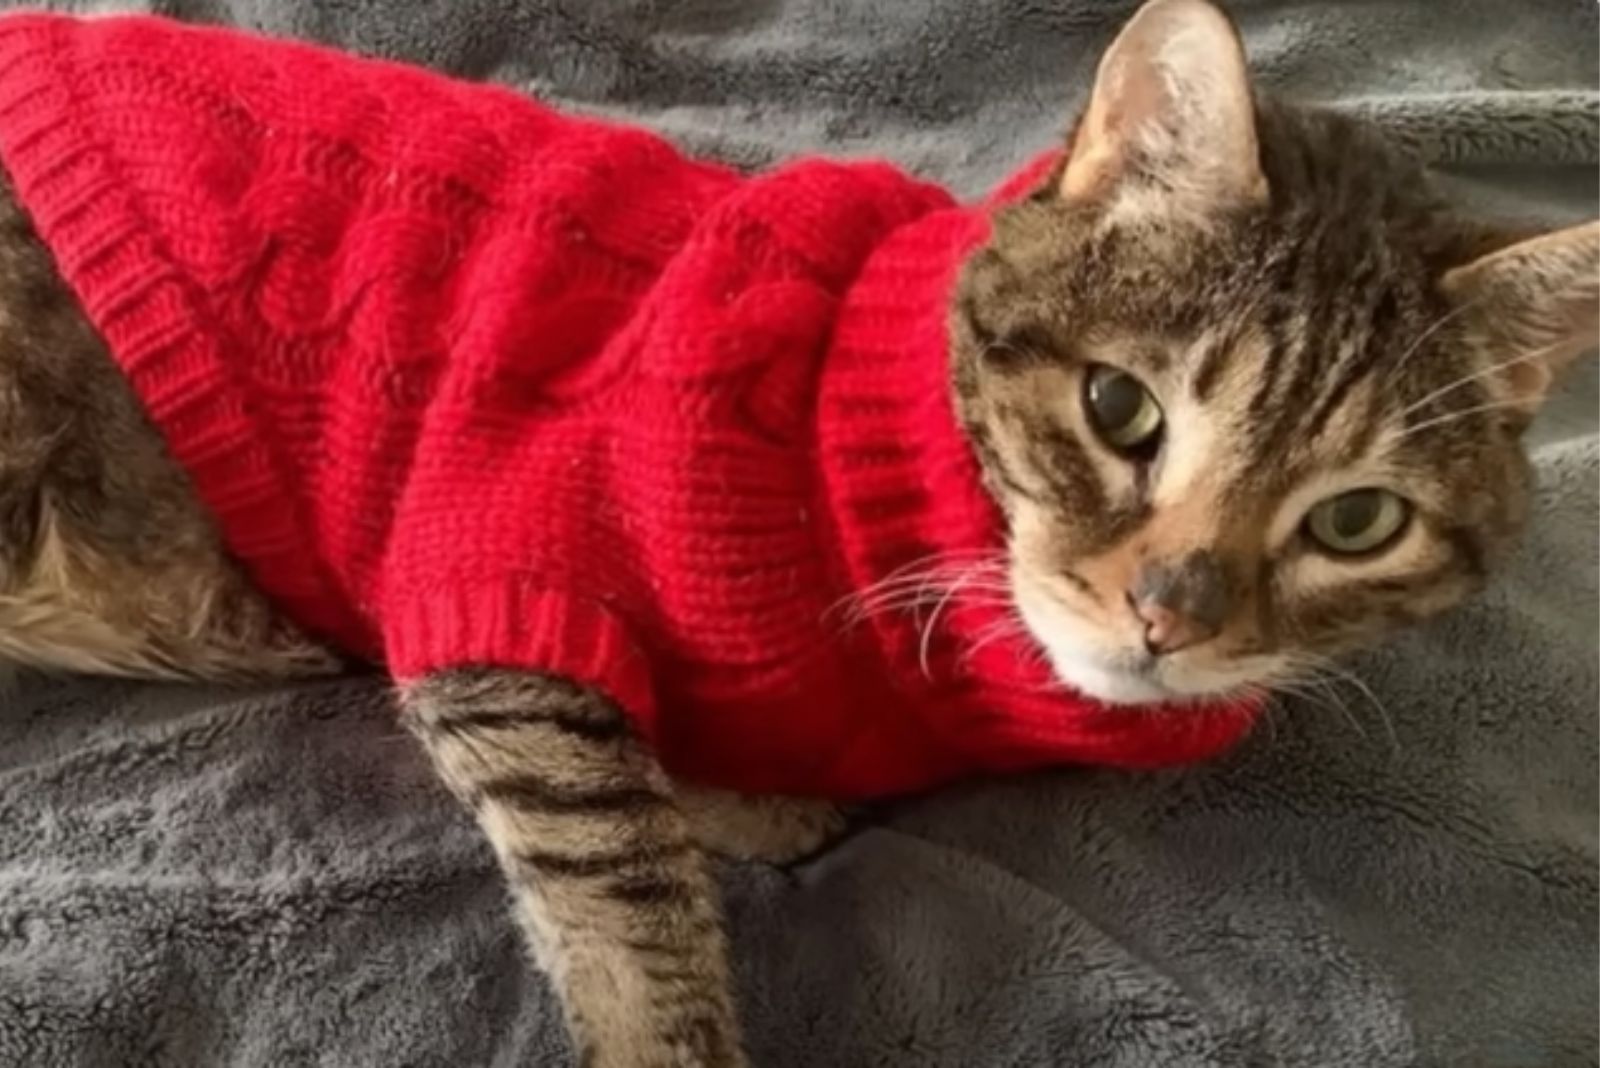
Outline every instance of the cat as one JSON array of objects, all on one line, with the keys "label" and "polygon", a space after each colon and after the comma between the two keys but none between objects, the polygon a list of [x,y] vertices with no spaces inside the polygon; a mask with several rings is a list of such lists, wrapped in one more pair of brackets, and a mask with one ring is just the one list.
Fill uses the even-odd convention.
[{"label": "cat", "polygon": [[[943,744],[982,741],[995,768],[1033,766],[1022,738],[940,687],[1011,701],[1041,686],[1093,699],[1061,706],[1080,718],[1059,751],[1115,764],[1204,755],[1237,736],[1258,693],[1319,669],[1327,657],[1454,606],[1482,584],[1524,525],[1530,471],[1518,441],[1557,373],[1595,343],[1600,231],[1594,224],[1538,235],[1453,216],[1417,167],[1373,130],[1335,114],[1290,108],[1252,90],[1242,45],[1228,17],[1205,0],[1150,0],[1105,52],[1067,150],[1026,172],[991,207],[939,207],[934,194],[874,171],[810,170],[805,187],[862,182],[874,213],[850,215],[805,264],[795,233],[773,253],[783,216],[712,215],[781,270],[776,290],[806,308],[821,294],[827,333],[800,333],[795,353],[826,352],[868,385],[841,386],[830,365],[814,395],[801,380],[770,375],[740,395],[745,448],[890,470],[929,419],[940,447],[913,452],[910,518],[872,495],[864,524],[913,524],[936,512],[947,530],[993,513],[999,528],[927,559],[852,542],[829,567],[786,578],[807,607],[844,602],[846,619],[817,630],[850,647],[845,668],[894,662],[895,684],[967,718],[925,749],[905,733],[860,743],[871,756],[795,753],[793,782],[834,784],[842,796],[951,777]],[[9,135],[0,121],[0,651],[9,661],[68,671],[173,679],[275,678],[338,671],[367,649],[328,648],[340,622],[313,627],[262,586],[254,530],[218,522],[217,495],[231,485],[184,443],[181,404],[154,419],[150,395],[169,377],[136,387],[114,350],[128,342],[117,316],[136,296],[107,292],[108,244],[54,243],[101,208],[96,197],[50,202],[38,173],[59,173],[83,155],[68,142],[42,163],[32,147],[62,134]],[[699,760],[695,724],[642,722],[621,694],[666,706],[680,686],[670,673],[639,697],[633,676],[599,662],[591,679],[493,660],[437,664],[398,680],[403,717],[446,783],[474,811],[512,888],[533,955],[558,991],[581,1063],[593,1068],[737,1068],[746,1064],[706,850],[780,862],[811,853],[844,828],[837,808],[806,796],[750,797],[725,788],[743,769],[707,765],[713,785],[677,772]],[[31,59],[6,50],[28,34],[70,35],[57,20],[0,24],[0,98]],[[904,390],[914,403],[890,433],[869,419],[820,425],[805,420],[853,404],[873,413]],[[592,548],[595,570],[695,544],[642,538]],[[885,327],[924,266],[930,313]],[[616,151],[668,182],[673,161],[631,139]],[[670,487],[710,458],[673,458],[636,480]],[[316,319],[322,293],[305,298],[288,272],[290,327]],[[686,676],[705,669],[690,639],[662,627]],[[817,689],[795,697],[823,706],[833,660],[805,661]],[[290,493],[251,514],[267,531],[298,504]],[[164,40],[144,23],[108,27],[106,40]],[[889,272],[893,298],[865,307],[858,293]],[[620,328],[646,331],[671,310],[628,311]],[[222,102],[229,122],[261,122],[241,95]],[[605,627],[595,642],[619,661],[636,654]],[[733,179],[707,171],[683,183],[732,193]],[[741,644],[743,675],[776,668]],[[448,613],[449,590],[427,588],[422,607]],[[404,399],[415,384],[399,372],[381,388]],[[223,475],[258,477],[247,450]],[[586,231],[562,239],[615,245],[616,235]],[[573,463],[602,479],[609,470],[586,452]],[[335,176],[360,172],[349,156],[329,155]],[[829,247],[857,241],[860,254],[828,261]],[[766,781],[790,782],[781,749]],[[784,471],[756,479],[750,493],[780,484]],[[548,390],[577,389],[570,376],[543,380]]]}]

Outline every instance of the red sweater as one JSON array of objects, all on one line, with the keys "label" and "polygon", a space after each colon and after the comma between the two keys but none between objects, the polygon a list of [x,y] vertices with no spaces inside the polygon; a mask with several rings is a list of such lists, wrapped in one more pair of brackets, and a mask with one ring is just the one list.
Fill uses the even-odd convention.
[{"label": "red sweater", "polygon": [[649,132],[562,116],[516,93],[302,45],[152,19],[0,18],[0,159],[74,290],[253,578],[299,623],[353,653],[385,660],[400,678],[454,665],[489,664],[558,672],[601,688],[622,704],[674,772],[739,788],[863,797],[919,788],[969,773],[1076,761],[1144,767],[1206,757],[1238,738],[1254,716],[1251,706],[1109,709],[1056,685],[1025,637],[992,639],[1003,610],[952,597],[926,639],[914,614],[886,612],[853,621],[849,598],[920,560],[1002,548],[1001,525],[953,415],[947,382],[946,303],[958,263],[988,235],[987,214],[884,164],[803,160],[755,178],[686,158]]}]

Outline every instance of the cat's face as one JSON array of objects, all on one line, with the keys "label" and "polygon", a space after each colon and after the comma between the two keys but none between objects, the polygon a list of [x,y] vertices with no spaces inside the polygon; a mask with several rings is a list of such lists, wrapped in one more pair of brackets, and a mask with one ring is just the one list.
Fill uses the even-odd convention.
[{"label": "cat's face", "polygon": [[1035,197],[999,213],[992,241],[967,264],[952,318],[958,408],[1009,525],[1012,593],[1019,613],[1065,682],[1111,702],[1235,694],[1298,675],[1324,657],[1455,605],[1475,588],[1523,523],[1529,476],[1518,437],[1557,365],[1592,344],[1600,277],[1600,239],[1594,226],[1530,241],[1482,258],[1485,238],[1450,222],[1427,196],[1413,167],[1348,122],[1254,107],[1231,26],[1199,0],[1162,0],[1145,8],[1111,49],[1066,165]]}]

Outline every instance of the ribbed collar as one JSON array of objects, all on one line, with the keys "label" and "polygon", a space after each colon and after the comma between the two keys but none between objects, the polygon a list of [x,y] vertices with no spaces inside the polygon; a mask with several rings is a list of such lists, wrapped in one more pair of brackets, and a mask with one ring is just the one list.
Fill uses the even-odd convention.
[{"label": "ribbed collar", "polygon": [[901,228],[875,250],[844,302],[819,392],[820,453],[826,491],[848,580],[858,596],[944,563],[934,595],[909,609],[866,612],[853,625],[871,628],[897,685],[919,717],[953,750],[995,771],[1066,762],[1152,767],[1201,759],[1227,747],[1247,732],[1260,707],[1252,703],[1132,707],[1104,705],[1059,684],[1032,638],[1014,625],[1010,607],[990,596],[963,596],[963,564],[1004,549],[1003,519],[982,484],[978,463],[957,421],[950,382],[948,308],[960,266],[988,237],[993,206],[1034,187],[1055,161],[1046,156],[1021,172],[988,203],[933,212]]}]

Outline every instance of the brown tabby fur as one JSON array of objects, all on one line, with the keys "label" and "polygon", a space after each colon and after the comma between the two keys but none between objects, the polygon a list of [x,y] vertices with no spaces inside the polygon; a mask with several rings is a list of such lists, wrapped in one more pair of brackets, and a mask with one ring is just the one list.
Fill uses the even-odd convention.
[{"label": "brown tabby fur", "polygon": [[226,554],[211,520],[89,324],[0,175],[0,655],[10,661],[75,671],[162,677],[238,678],[330,671],[338,662],[278,618]]},{"label": "brown tabby fur", "polygon": [[[1239,39],[1219,11],[1200,0],[1169,0],[1144,7],[1103,61],[1098,88],[1057,174],[1030,198],[999,213],[992,241],[967,263],[951,315],[955,390],[964,425],[1011,525],[1011,579],[1020,607],[1047,648],[1056,625],[1075,629],[1059,639],[1097,646],[1089,659],[1144,673],[1166,698],[1256,689],[1325,669],[1328,656],[1455,605],[1479,586],[1525,522],[1530,473],[1519,439],[1554,370],[1593,344],[1600,293],[1600,228],[1592,224],[1536,239],[1453,217],[1417,163],[1392,149],[1370,128],[1332,113],[1293,109],[1249,96]],[[1320,498],[1370,485],[1398,491],[1413,508],[1393,547],[1365,558],[1334,559],[1300,530],[1300,519]],[[1102,443],[1082,415],[1085,374],[1096,363],[1131,373],[1157,397],[1169,424],[1151,457],[1120,457]],[[1149,663],[1136,645],[1140,625],[1129,599],[1150,580],[1216,612],[1215,637]],[[1088,689],[1102,681],[1075,656],[1050,649],[1059,674]],[[1140,138],[1123,128],[1146,110],[1162,136]],[[1238,65],[1237,92],[1215,83],[1232,50]],[[1138,70],[1165,47],[1168,81]],[[1108,683],[1099,696],[1126,701],[1124,679]],[[1163,96],[1210,92],[1198,106]]]},{"label": "brown tabby fur", "polygon": [[[1014,582],[1034,584],[1109,634],[1124,626],[1123,593],[1149,560],[1205,561],[1229,609],[1218,638],[1186,653],[1186,680],[1215,687],[1267,683],[1323,655],[1454,603],[1479,584],[1523,522],[1529,472],[1516,440],[1548,378],[1536,357],[1593,337],[1595,233],[1516,246],[1488,273],[1462,267],[1514,238],[1452,222],[1412,165],[1353,122],[1258,103],[1221,132],[1241,143],[1198,179],[1181,159],[1130,156],[1100,87],[1067,167],[1033,197],[1001,213],[992,242],[968,263],[952,314],[954,385],[965,426],[1012,526]],[[424,679],[401,691],[405,717],[452,791],[473,810],[505,868],[534,955],[559,990],[583,1064],[597,1068],[739,1068],[742,1055],[713,887],[701,846],[779,861],[813,849],[841,827],[832,808],[781,799],[754,801],[676,788],[604,698],[556,678],[465,668]],[[0,182],[0,657],[50,668],[140,676],[227,679],[334,671],[339,662],[278,619],[225,552],[216,530],[62,281],[6,185]],[[1306,482],[1369,455],[1417,504],[1406,548],[1356,567],[1321,561],[1282,515]],[[1089,360],[1127,369],[1203,428],[1198,445],[1131,464],[1106,452],[1084,426],[1078,399]],[[1220,15],[1199,0],[1157,0],[1114,47],[1135,59],[1167,20],[1215,32]]]},{"label": "brown tabby fur", "polygon": [[[1320,467],[1367,451],[1380,434],[1404,432],[1406,409],[1495,355],[1476,352],[1450,314],[1436,279],[1506,238],[1462,227],[1446,213],[1415,164],[1386,150],[1371,131],[1337,115],[1283,111],[1268,104],[1258,113],[1263,162],[1273,194],[1270,203],[1237,212],[1217,228],[1175,235],[1172,229],[1100,228],[1094,207],[1064,208],[1050,187],[1000,216],[996,240],[969,264],[955,310],[956,383],[967,425],[1003,501],[1037,504],[1053,516],[1048,542],[1095,591],[1128,589],[1139,561],[1202,546],[1225,551],[1236,610],[1215,656],[1257,654],[1288,647],[1330,651],[1368,640],[1384,628],[1432,614],[1477,587],[1523,522],[1528,486],[1519,412],[1488,411],[1464,416],[1410,439],[1404,461],[1431,540],[1426,564],[1313,593],[1275,587],[1264,575],[1266,510]],[[1074,371],[1088,360],[1116,364],[1148,382],[1174,377],[1175,352],[1192,362],[1183,375],[1195,403],[1228,420],[1228,449],[1213,453],[1212,495],[1192,495],[1153,524],[1149,482],[1127,498],[1110,499],[1086,453],[1097,446],[1062,424],[1056,398],[1075,395]],[[1495,395],[1493,381],[1465,382],[1420,415],[1487,404]],[[1316,551],[1294,543],[1288,555]]]}]

